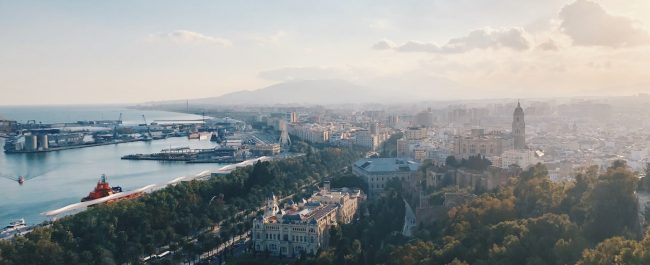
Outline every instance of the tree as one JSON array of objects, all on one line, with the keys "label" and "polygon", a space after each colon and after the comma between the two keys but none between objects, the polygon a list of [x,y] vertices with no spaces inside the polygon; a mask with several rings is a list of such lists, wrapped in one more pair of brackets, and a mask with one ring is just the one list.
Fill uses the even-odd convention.
[{"label": "tree", "polygon": [[639,212],[637,199],[635,194],[637,178],[627,167],[624,162],[617,161],[608,169],[606,173],[600,176],[585,198],[586,202],[589,207],[586,213],[586,218],[584,226],[585,233],[587,237],[591,242],[596,243],[610,237],[619,236],[624,236],[630,238],[636,238],[640,231],[638,215]]},{"label": "tree", "polygon": [[545,165],[537,164],[521,174],[519,179],[514,188],[513,193],[516,198],[516,208],[519,216],[524,217],[532,217],[539,216],[545,213],[554,211],[559,205],[562,199],[563,193],[562,187],[552,182],[548,176],[548,172]]},{"label": "tree", "polygon": [[445,161],[445,165],[452,168],[457,168],[459,165],[459,163],[455,157],[456,156],[448,156]]},{"label": "tree", "polygon": [[[595,249],[586,250],[583,255],[581,260],[575,263],[579,265],[598,265],[621,264],[648,264],[647,253],[645,259],[637,256],[638,250],[642,247],[635,241],[631,240],[627,240],[621,237],[614,237],[604,241],[597,245]],[[647,248],[644,252],[648,252]]]}]

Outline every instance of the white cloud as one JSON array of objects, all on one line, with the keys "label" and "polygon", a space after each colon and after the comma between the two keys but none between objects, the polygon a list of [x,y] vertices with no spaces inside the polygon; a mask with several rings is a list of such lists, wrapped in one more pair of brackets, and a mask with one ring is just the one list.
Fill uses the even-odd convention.
[{"label": "white cloud", "polygon": [[178,44],[213,44],[222,46],[227,47],[232,45],[231,41],[227,39],[205,35],[200,33],[186,30],[176,30],[171,32],[165,33],[154,34],[150,35],[148,39],[151,41],[166,41]]},{"label": "white cloud", "polygon": [[259,36],[253,36],[252,38],[257,44],[258,45],[262,46],[273,45],[278,45],[289,35],[286,31],[280,30],[277,31],[269,35]]},{"label": "white cloud", "polygon": [[372,47],[373,49],[382,50],[387,50],[396,48],[398,46],[393,42],[389,40],[385,39],[375,43]]},{"label": "white cloud", "polygon": [[597,3],[585,0],[577,0],[574,3],[567,5],[560,11],[559,16],[561,20],[560,29],[570,37],[575,45],[584,46],[598,46],[619,47],[644,45],[650,43],[650,34],[640,27],[639,23],[631,18],[609,14],[602,6]]},{"label": "white cloud", "polygon": [[545,51],[555,51],[559,50],[559,46],[556,41],[555,41],[552,39],[548,39],[548,40],[542,43],[537,46],[537,49]]},{"label": "white cloud", "polygon": [[373,45],[374,49],[391,49],[402,52],[419,52],[442,53],[462,53],[478,49],[497,49],[506,48],[519,51],[524,50],[528,50],[531,46],[528,35],[522,28],[514,27],[508,28],[485,28],[472,31],[465,36],[451,39],[444,45],[440,45],[433,43],[414,41],[409,41],[401,45],[395,45],[391,42],[387,40],[383,40]]}]

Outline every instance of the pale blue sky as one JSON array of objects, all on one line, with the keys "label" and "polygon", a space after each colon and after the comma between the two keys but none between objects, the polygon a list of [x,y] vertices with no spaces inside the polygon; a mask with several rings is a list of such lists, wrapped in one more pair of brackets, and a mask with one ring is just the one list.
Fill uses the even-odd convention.
[{"label": "pale blue sky", "polygon": [[[555,0],[354,1],[8,1],[0,1],[0,104],[48,104],[134,102],[214,96],[243,89],[254,89],[289,79],[344,79],[382,91],[407,87],[418,93],[440,93],[441,98],[461,98],[470,93],[479,97],[514,96],[540,96],[527,86],[537,89],[549,88],[549,95],[597,94],[617,86],[629,94],[645,90],[650,80],[641,72],[649,66],[639,61],[639,55],[648,54],[646,37],[650,6],[643,0],[620,1],[608,0],[594,2]],[[626,19],[611,32],[620,32],[632,27],[621,41],[604,41],[596,36],[582,36],[574,33],[587,31],[579,27],[592,23],[573,13],[587,13],[587,18]],[[559,15],[566,6],[576,11],[564,17]],[[624,74],[626,81],[613,78]],[[448,92],[461,87],[467,91]],[[537,46],[548,47],[542,52]]]}]

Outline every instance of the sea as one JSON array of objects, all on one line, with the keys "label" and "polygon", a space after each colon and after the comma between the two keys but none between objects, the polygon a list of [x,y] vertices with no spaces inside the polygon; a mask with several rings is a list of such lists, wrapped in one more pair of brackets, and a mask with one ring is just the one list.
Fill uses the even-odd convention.
[{"label": "sea", "polygon": [[[0,228],[12,221],[23,218],[31,226],[49,219],[41,213],[78,202],[92,191],[101,175],[105,173],[111,186],[119,186],[126,191],[133,190],[147,185],[164,183],[177,177],[193,175],[206,170],[216,170],[225,164],[188,164],[181,162],[143,161],[121,160],[120,156],[139,153],[154,153],[171,147],[211,148],[217,145],[209,141],[189,140],[185,136],[145,142],[136,142],[31,154],[7,154],[0,151]],[[159,120],[191,120],[202,119],[200,115],[170,112],[132,109],[122,106],[54,106],[0,107],[0,119],[9,119],[24,122],[31,120],[44,123],[74,122],[84,120],[117,120],[121,112],[124,124],[135,124],[144,123],[142,115],[146,117],[148,122]],[[15,179],[22,175],[27,179],[23,185],[19,185]],[[0,146],[4,146],[4,139],[0,138]]]}]

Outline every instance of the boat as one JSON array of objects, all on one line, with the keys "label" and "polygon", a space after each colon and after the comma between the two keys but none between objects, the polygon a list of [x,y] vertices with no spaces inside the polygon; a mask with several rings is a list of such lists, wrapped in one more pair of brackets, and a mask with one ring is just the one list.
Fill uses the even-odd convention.
[{"label": "boat", "polygon": [[21,185],[23,185],[25,181],[25,180],[24,176],[19,176],[18,180],[16,181]]},{"label": "boat", "polygon": [[5,236],[3,235],[8,235],[19,231],[19,230],[27,227],[26,223],[24,219],[19,219],[12,222],[7,226],[1,230],[0,231],[0,235]]},{"label": "boat", "polygon": [[81,199],[81,202],[84,202],[94,200],[105,197],[110,196],[110,195],[122,192],[122,188],[118,186],[112,188],[106,180],[106,175],[102,174],[95,188],[92,192],[89,193],[89,195]]}]

